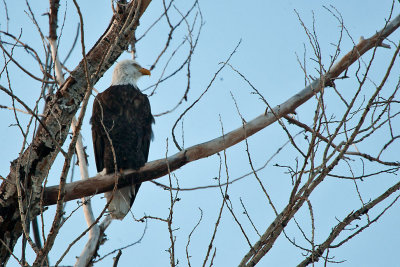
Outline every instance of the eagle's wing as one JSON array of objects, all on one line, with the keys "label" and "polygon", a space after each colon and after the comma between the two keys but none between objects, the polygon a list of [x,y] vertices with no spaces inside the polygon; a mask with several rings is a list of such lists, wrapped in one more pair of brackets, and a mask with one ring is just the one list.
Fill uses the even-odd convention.
[{"label": "eagle's wing", "polygon": [[[137,93],[136,97],[141,103],[140,113],[134,114],[138,117],[137,119],[141,118],[142,124],[141,122],[141,127],[143,127],[142,132],[138,141],[141,142],[141,151],[144,157],[144,162],[147,162],[149,153],[150,143],[153,138],[152,125],[154,122],[154,118],[151,113],[151,108],[149,100],[147,96],[143,94],[137,89]],[[130,205],[131,207],[136,197],[138,191],[142,183],[138,183],[131,187],[131,193]]]},{"label": "eagle's wing", "polygon": [[143,141],[143,152],[146,163],[148,161],[148,157],[150,145],[151,140],[153,139],[152,124],[154,124],[154,118],[151,114],[151,108],[149,100],[146,95],[143,99],[144,101],[144,114],[147,114],[147,120],[144,138],[143,137],[142,143]]},{"label": "eagle's wing", "polygon": [[95,158],[96,165],[97,167],[97,171],[100,172],[104,169],[104,160],[103,162],[104,154],[104,137],[102,133],[103,132],[100,127],[102,127],[101,121],[102,115],[102,109],[100,106],[100,93],[95,99],[94,101],[91,121],[92,125],[92,136]]}]

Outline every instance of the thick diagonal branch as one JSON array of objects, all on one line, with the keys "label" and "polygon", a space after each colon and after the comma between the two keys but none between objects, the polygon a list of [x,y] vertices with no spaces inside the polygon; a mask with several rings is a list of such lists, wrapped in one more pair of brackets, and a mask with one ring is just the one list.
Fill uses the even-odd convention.
[{"label": "thick diagonal branch", "polygon": [[[225,135],[207,142],[190,147],[168,158],[167,157],[168,164],[165,159],[156,160],[148,163],[138,171],[127,171],[118,178],[118,187],[128,186],[131,183],[149,181],[163,176],[168,173],[168,165],[171,171],[175,170],[190,162],[210,156],[236,144],[263,129],[285,115],[295,111],[295,109],[310,99],[317,93],[327,84],[329,84],[350,66],[360,58],[364,53],[373,48],[381,45],[382,41],[397,29],[400,25],[400,14],[382,30],[374,35],[370,38],[361,40],[357,45],[340,60],[336,63],[328,73],[320,79],[316,80],[311,84],[283,103],[275,107],[272,112],[268,112],[259,116]],[[115,182],[115,177],[111,175],[94,177],[86,181],[78,181],[66,185],[66,190],[65,201],[101,193],[112,190]],[[57,186],[45,188],[45,194],[44,205],[50,205],[55,204],[57,193]]]}]

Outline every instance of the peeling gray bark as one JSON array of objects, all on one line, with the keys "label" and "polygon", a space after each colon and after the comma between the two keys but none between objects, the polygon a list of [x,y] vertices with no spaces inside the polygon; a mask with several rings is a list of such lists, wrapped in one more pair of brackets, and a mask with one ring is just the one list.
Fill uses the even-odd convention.
[{"label": "peeling gray bark", "polygon": [[[14,185],[18,174],[21,182],[26,181],[29,186],[24,190],[29,197],[30,204],[28,218],[32,218],[38,214],[43,181],[47,175],[57,155],[60,151],[58,147],[62,145],[65,141],[68,134],[72,119],[79,107],[84,96],[87,85],[83,59],[58,91],[49,99],[44,113],[43,126],[40,126],[32,143],[19,157],[11,163],[10,172],[7,178],[11,183],[3,182],[0,188],[0,238],[3,242],[0,246],[0,257],[1,267],[6,264],[15,245],[22,232],[22,228],[17,198],[17,191]],[[131,23],[134,16],[129,16],[129,12],[134,5],[136,1],[132,1],[124,8],[118,8],[118,14],[114,15],[107,30],[86,56],[90,75],[91,84],[95,84],[128,46],[134,35],[137,23]],[[144,12],[151,0],[141,0],[140,16]],[[129,18],[127,25],[131,28],[120,33]],[[106,53],[110,48],[107,58],[103,58]],[[55,144],[53,140],[57,142],[59,146]]]}]

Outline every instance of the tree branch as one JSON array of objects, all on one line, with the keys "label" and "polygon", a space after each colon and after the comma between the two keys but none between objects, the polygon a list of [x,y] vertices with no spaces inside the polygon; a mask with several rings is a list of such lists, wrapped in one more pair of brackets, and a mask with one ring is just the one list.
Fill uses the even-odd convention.
[{"label": "tree branch", "polygon": [[[173,171],[193,161],[210,156],[242,141],[246,138],[258,132],[287,114],[294,112],[296,108],[306,102],[323,88],[328,85],[351,65],[359,59],[364,53],[373,48],[381,45],[382,41],[397,29],[400,25],[400,14],[392,22],[388,23],[385,27],[370,38],[361,40],[357,45],[340,60],[320,79],[315,80],[311,84],[295,95],[280,105],[276,106],[272,111],[261,115],[225,135],[201,144],[196,145],[186,149],[166,159],[161,159],[147,163],[144,167],[137,171],[127,171],[118,178],[113,175],[97,176],[85,181],[78,181],[66,185],[65,201],[101,193],[112,190],[115,183],[116,177],[118,180],[118,188],[123,187],[133,183],[137,183],[152,180],[163,176],[168,173],[168,168]],[[45,188],[44,197],[44,205],[55,205],[57,193],[57,186],[53,186]]]}]

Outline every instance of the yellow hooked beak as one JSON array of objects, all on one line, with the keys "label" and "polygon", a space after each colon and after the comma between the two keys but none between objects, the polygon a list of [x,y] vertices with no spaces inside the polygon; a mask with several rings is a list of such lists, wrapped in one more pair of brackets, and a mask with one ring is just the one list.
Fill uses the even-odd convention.
[{"label": "yellow hooked beak", "polygon": [[139,71],[142,75],[151,75],[151,73],[148,69],[142,68],[140,68]]}]

